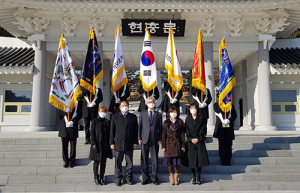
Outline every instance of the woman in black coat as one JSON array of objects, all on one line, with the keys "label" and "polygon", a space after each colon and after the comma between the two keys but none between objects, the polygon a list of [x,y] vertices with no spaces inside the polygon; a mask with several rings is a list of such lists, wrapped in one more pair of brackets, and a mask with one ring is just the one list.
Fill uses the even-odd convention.
[{"label": "woman in black coat", "polygon": [[174,101],[172,101],[172,90],[173,90],[171,86],[168,82],[165,82],[164,85],[164,89],[166,94],[165,95],[163,103],[162,111],[167,113],[168,112],[170,107],[173,106],[174,106],[179,109],[180,109],[180,105],[179,102],[183,95],[182,90],[181,90],[178,92],[174,92]]},{"label": "woman in black coat", "polygon": [[[232,105],[232,109],[226,113],[226,120],[225,118],[225,114],[220,108],[218,103],[217,101],[214,105],[214,110],[216,114],[216,122],[213,137],[218,138],[219,144],[219,154],[221,161],[222,165],[226,165],[229,166],[232,164],[230,163],[232,156],[232,141],[235,139],[234,134],[234,122],[237,117],[236,111],[234,105]],[[229,125],[228,126],[228,127],[224,125],[225,124]]]},{"label": "woman in black coat", "polygon": [[[140,106],[139,104],[138,112],[141,112],[148,109],[148,106],[146,104],[146,99],[148,98],[147,93],[143,88],[143,87],[141,84],[139,91],[140,96],[141,94]],[[160,96],[159,91],[157,87],[155,87],[155,88],[149,91],[149,97],[152,96],[156,99],[154,100],[158,100],[158,99]]]},{"label": "woman in black coat", "polygon": [[[89,159],[94,161],[93,167],[94,177],[95,183],[98,185],[104,185],[106,184],[103,178],[105,173],[106,163],[107,158],[112,159],[112,150],[111,150],[109,145],[110,131],[110,124],[109,120],[105,118],[107,112],[107,108],[105,107],[100,107],[98,111],[100,113],[99,114],[98,118],[92,120],[91,129],[91,146]],[[99,163],[100,165],[100,175],[98,174],[99,168]]]},{"label": "woman in black coat", "polygon": [[[201,184],[200,176],[201,172],[201,167],[210,165],[209,161],[206,147],[205,142],[205,138],[207,131],[207,126],[206,128],[207,120],[207,119],[203,117],[196,105],[192,103],[189,108],[187,114],[186,120],[185,121],[185,125],[188,148],[187,147],[188,151],[187,153],[188,157],[188,167],[190,167],[192,171],[193,175],[192,185],[193,184]],[[195,171],[196,167],[198,170],[198,175],[196,180],[196,175]]]}]

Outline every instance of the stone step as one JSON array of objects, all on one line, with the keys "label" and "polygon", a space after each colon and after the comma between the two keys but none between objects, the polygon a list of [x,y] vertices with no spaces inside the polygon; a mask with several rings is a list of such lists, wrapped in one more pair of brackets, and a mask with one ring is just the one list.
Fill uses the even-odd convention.
[{"label": "stone step", "polygon": [[232,193],[233,190],[236,193],[242,193],[256,191],[265,191],[275,193],[282,193],[283,189],[285,193],[296,193],[300,189],[300,185],[295,183],[287,182],[255,182],[257,183],[249,182],[207,182],[200,185],[192,185],[189,182],[181,183],[177,186],[172,186],[167,182],[163,182],[156,186],[152,184],[142,185],[138,182],[137,184],[131,185],[123,184],[122,186],[118,187],[111,183],[107,185],[103,186],[98,186],[93,183],[55,184],[30,184],[12,185],[0,186],[0,192],[102,192],[107,191],[116,193],[117,192],[134,192],[138,191],[149,192],[155,192],[159,193],[164,191],[180,193],[193,192],[217,192]]},{"label": "stone step", "polygon": [[[300,139],[299,136],[247,136],[236,136],[234,143],[300,143]],[[37,138],[31,137],[33,138],[0,138],[0,145],[34,145],[57,144],[61,144],[61,138],[57,137],[53,137],[47,138],[45,137]],[[207,136],[206,141],[208,143],[218,143],[217,139],[210,136]],[[77,140],[78,144],[82,144],[86,141],[84,137],[79,137]]]}]

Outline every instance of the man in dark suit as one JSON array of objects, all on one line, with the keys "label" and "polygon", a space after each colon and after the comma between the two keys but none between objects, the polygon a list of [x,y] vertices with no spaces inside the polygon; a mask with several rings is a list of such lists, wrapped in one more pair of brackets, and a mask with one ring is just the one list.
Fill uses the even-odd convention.
[{"label": "man in dark suit", "polygon": [[126,164],[126,176],[127,184],[132,185],[133,183],[132,178],[133,160],[132,162],[133,154],[133,150],[137,147],[138,141],[138,126],[137,119],[136,115],[128,112],[129,108],[129,105],[127,101],[122,101],[119,108],[121,112],[117,113],[112,116],[110,132],[110,143],[111,149],[115,149],[115,183],[117,186],[121,186],[122,174],[122,163],[125,154]]},{"label": "man in dark suit", "polygon": [[92,120],[98,117],[98,112],[99,104],[103,101],[103,97],[102,92],[100,88],[96,88],[96,92],[94,96],[94,94],[92,94],[92,101],[90,101],[90,92],[84,88],[82,88],[82,95],[84,96],[84,100],[82,112],[84,120],[85,130],[85,136],[86,140],[85,144],[90,144],[90,125]]},{"label": "man in dark suit", "polygon": [[144,185],[150,183],[149,178],[148,162],[149,152],[151,153],[152,169],[151,180],[153,184],[158,185],[157,179],[158,161],[158,157],[159,145],[161,144],[162,130],[162,114],[154,110],[156,104],[154,97],[147,97],[147,103],[148,109],[140,113],[140,122],[138,132],[138,141],[141,146],[142,144],[141,155],[141,168],[142,176],[143,180],[141,184]]}]

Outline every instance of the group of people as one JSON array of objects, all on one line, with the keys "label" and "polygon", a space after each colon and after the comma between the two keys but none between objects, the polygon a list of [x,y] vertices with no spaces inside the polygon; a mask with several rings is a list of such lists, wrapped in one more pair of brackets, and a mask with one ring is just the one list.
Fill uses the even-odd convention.
[{"label": "group of people", "polygon": [[[191,93],[194,99],[194,103],[190,104],[187,113],[185,121],[180,118],[179,101],[182,96],[182,91],[173,93],[171,97],[172,89],[168,82],[165,86],[166,94],[164,100],[162,109],[166,114],[166,120],[163,121],[162,113],[155,110],[156,105],[156,101],[159,97],[159,93],[156,87],[149,94],[141,87],[139,92],[142,96],[141,103],[139,109],[140,113],[139,120],[135,114],[129,112],[129,104],[126,100],[130,94],[129,89],[126,85],[121,88],[118,93],[114,93],[109,109],[103,106],[98,108],[99,104],[103,99],[101,89],[97,89],[95,94],[90,98],[90,93],[83,89],[84,103],[81,110],[77,102],[74,111],[69,113],[69,120],[66,113],[60,110],[59,115],[61,121],[59,135],[62,140],[64,167],[74,167],[74,163],[76,155],[76,140],[78,136],[78,121],[83,116],[85,126],[86,140],[85,144],[91,144],[89,159],[94,161],[93,166],[94,178],[96,185],[106,185],[104,178],[107,158],[112,159],[112,150],[115,150],[115,185],[119,186],[124,183],[122,173],[122,163],[125,156],[126,163],[126,183],[132,186],[133,156],[133,151],[141,144],[141,157],[140,161],[142,177],[142,185],[152,183],[158,186],[157,172],[159,167],[158,160],[159,147],[160,145],[164,153],[163,165],[167,166],[169,171],[171,185],[179,185],[178,176],[181,165],[191,168],[191,171],[193,175],[192,184],[201,184],[201,168],[210,165],[205,142],[207,133],[208,107],[212,100],[209,88],[204,95],[201,90],[193,87]],[[219,153],[222,165],[230,165],[230,161],[232,156],[232,141],[234,138],[234,130],[233,123],[236,118],[236,112],[234,107],[225,115],[216,101],[214,108],[217,119],[213,136],[219,139]],[[151,155],[151,161],[152,171],[150,175],[148,160]],[[68,147],[69,141],[71,146],[70,157],[68,157]],[[113,114],[110,119],[106,119],[109,111]],[[196,176],[196,169],[198,172]]]}]

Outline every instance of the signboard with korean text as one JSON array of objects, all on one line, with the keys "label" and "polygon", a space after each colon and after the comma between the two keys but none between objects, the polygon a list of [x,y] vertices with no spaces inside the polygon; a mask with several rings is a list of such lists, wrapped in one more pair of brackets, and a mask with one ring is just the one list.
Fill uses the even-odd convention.
[{"label": "signboard with korean text", "polygon": [[147,27],[152,37],[153,36],[168,36],[169,30],[169,28],[171,25],[174,31],[174,36],[180,37],[184,37],[185,27],[185,20],[171,20],[171,24],[169,20],[149,20],[129,19],[122,19],[122,28],[123,36],[144,36],[145,32],[146,23],[147,23]]}]

